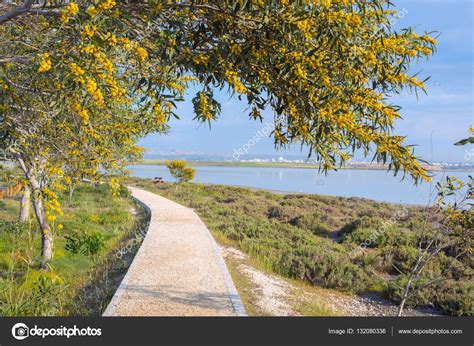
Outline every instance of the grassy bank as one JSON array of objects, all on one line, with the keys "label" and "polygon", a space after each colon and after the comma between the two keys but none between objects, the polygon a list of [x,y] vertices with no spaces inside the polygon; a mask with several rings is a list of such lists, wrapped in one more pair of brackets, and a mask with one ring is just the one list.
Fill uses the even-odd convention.
[{"label": "grassy bank", "polygon": [[[279,162],[252,162],[230,161],[189,161],[189,165],[193,167],[244,167],[267,168],[292,168],[315,169],[319,169],[321,165],[317,163]],[[379,164],[361,165],[354,165],[348,164],[338,169],[345,170],[343,169],[358,170],[388,170],[388,166]],[[165,165],[166,160],[159,160],[148,159],[140,161],[140,164],[145,165]],[[438,166],[432,166],[426,165],[425,168],[431,171],[442,171],[443,169]]]},{"label": "grassy bank", "polygon": [[139,229],[146,218],[145,212],[124,192],[120,198],[114,198],[106,185],[96,187],[84,185],[77,188],[71,201],[65,194],[61,196],[61,203],[64,214],[53,222],[53,226],[55,242],[54,255],[49,272],[39,270],[40,234],[33,218],[28,225],[16,222],[19,204],[18,197],[0,201],[0,315],[5,316],[100,315],[122,278],[133,254],[127,254],[120,259],[115,256],[117,250],[124,246]]},{"label": "grassy bank", "polygon": [[[380,203],[358,198],[345,198],[311,195],[278,195],[263,191],[253,191],[242,188],[188,184],[181,186],[177,191],[173,184],[161,184],[154,186],[149,180],[133,179],[132,183],[195,209],[216,237],[239,248],[265,268],[284,276],[307,282],[319,286],[357,293],[376,293],[394,302],[398,302],[408,269],[416,260],[417,246],[423,234],[430,233],[434,217],[432,211],[422,208]],[[461,278],[467,273],[453,270],[448,280],[422,290],[410,299],[408,305],[412,307],[434,305],[449,315],[473,315],[473,283]],[[447,267],[450,253],[439,253],[425,270],[422,280],[431,280]],[[360,251],[360,244],[369,240],[366,251]],[[469,256],[458,259],[468,264]]]}]

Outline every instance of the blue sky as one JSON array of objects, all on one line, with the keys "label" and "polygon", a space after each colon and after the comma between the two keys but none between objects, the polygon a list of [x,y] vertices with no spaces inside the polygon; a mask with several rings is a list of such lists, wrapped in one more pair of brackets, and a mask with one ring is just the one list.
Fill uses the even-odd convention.
[{"label": "blue sky", "polygon": [[[403,107],[401,113],[404,119],[397,123],[397,134],[406,135],[408,143],[418,145],[417,154],[427,160],[442,161],[464,161],[466,147],[453,147],[454,142],[467,136],[467,129],[474,124],[473,105],[473,47],[474,43],[473,32],[473,0],[393,0],[397,8],[407,14],[396,23],[398,27],[414,26],[419,33],[426,31],[437,31],[441,33],[437,53],[427,62],[421,62],[415,66],[415,71],[421,70],[421,76],[431,76],[428,86],[428,95],[421,94],[418,100],[415,95],[399,95],[390,101]],[[172,122],[171,132],[167,135],[150,135],[142,140],[141,144],[151,153],[170,153],[177,152],[232,156],[235,148],[239,148],[250,140],[260,130],[264,127],[261,123],[249,120],[245,104],[220,92],[218,98],[222,104],[222,114],[219,120],[213,123],[211,131],[207,126],[201,126],[192,120],[193,114],[190,95],[186,101],[179,105],[178,112],[182,120]],[[249,154],[257,156],[263,154],[272,154],[284,156],[290,154],[300,154],[299,148],[287,151],[274,151],[272,138],[264,138],[250,148]],[[271,111],[267,111],[264,117],[270,121],[273,117]]]}]

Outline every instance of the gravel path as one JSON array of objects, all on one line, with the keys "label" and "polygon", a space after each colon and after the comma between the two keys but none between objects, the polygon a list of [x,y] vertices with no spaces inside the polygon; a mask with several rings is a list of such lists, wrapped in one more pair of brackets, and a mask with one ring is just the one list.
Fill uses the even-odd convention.
[{"label": "gravel path", "polygon": [[150,192],[135,188],[130,188],[134,197],[146,205],[151,211],[151,220],[147,234],[125,277],[105,312],[103,316],[244,316],[245,312],[226,267],[219,249],[207,228],[194,211]]}]

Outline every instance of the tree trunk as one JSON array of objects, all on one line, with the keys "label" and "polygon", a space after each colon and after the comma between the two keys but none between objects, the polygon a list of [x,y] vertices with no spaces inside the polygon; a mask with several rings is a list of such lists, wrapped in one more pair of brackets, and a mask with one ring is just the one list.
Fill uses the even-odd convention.
[{"label": "tree trunk", "polygon": [[42,248],[41,253],[42,259],[41,264],[41,268],[45,270],[49,270],[48,263],[52,258],[53,252],[53,237],[49,223],[47,219],[41,196],[41,187],[34,174],[34,169],[31,167],[27,167],[20,153],[16,153],[15,156],[28,181],[33,204],[33,206],[36,218],[41,231],[42,241]]},{"label": "tree trunk", "polygon": [[412,282],[414,278],[414,276],[413,272],[412,272],[409,277],[403,293],[402,299],[399,305],[397,316],[400,317],[402,316],[404,307],[409,295]]},{"label": "tree trunk", "polygon": [[27,223],[29,221],[30,203],[30,198],[31,194],[30,189],[28,185],[25,185],[25,188],[24,193],[21,199],[19,219],[19,221],[23,223]]},{"label": "tree trunk", "polygon": [[69,203],[72,203],[73,194],[75,189],[75,185],[71,184],[69,186]]},{"label": "tree trunk", "polygon": [[403,298],[399,305],[397,316],[400,317],[402,317],[404,306],[406,302],[406,298]]},{"label": "tree trunk", "polygon": [[47,270],[48,268],[48,262],[52,259],[53,247],[53,239],[50,226],[46,216],[41,198],[38,190],[33,193],[33,204],[36,217],[41,230],[42,238],[42,246],[41,255],[42,257],[41,268]]}]

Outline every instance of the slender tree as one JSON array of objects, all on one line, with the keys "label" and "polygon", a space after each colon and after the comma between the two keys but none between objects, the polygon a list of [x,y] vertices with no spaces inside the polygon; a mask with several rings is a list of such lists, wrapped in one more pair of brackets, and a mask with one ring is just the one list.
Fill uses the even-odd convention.
[{"label": "slender tree", "polygon": [[[407,273],[401,273],[406,279],[401,290],[401,296],[397,315],[402,316],[406,303],[410,297],[427,288],[438,285],[447,280],[464,277],[471,279],[473,275],[470,263],[473,251],[472,243],[474,226],[474,213],[473,209],[474,191],[474,183],[471,175],[468,181],[464,182],[454,177],[447,177],[445,182],[438,183],[436,187],[438,191],[436,203],[437,211],[442,221],[433,232],[423,232],[420,239],[415,260]],[[443,253],[448,254],[447,261],[440,272],[434,277],[428,278],[423,275],[425,270],[433,260]],[[472,136],[455,144],[456,145],[464,145],[474,141]],[[474,135],[474,128],[469,131]]]},{"label": "slender tree", "polygon": [[184,182],[188,182],[194,179],[196,172],[194,168],[188,167],[186,161],[180,160],[172,160],[165,163],[167,168],[169,169],[170,173],[176,180],[176,189],[178,189],[179,185]]}]

